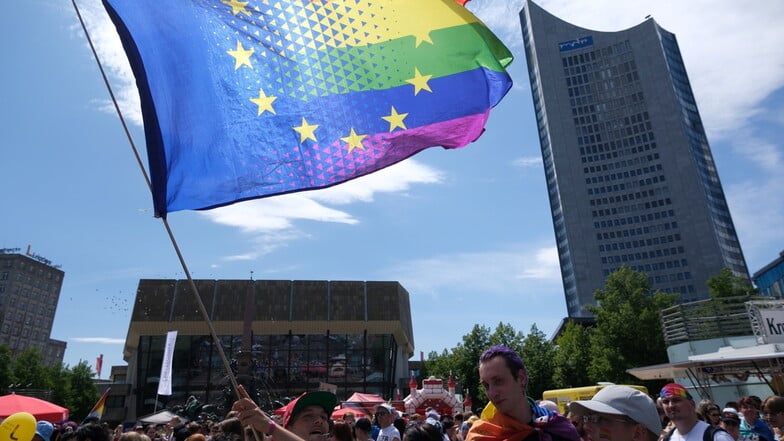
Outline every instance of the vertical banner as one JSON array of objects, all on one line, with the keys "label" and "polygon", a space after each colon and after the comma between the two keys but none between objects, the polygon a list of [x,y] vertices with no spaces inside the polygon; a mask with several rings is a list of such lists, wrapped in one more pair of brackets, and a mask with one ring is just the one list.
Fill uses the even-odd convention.
[{"label": "vertical banner", "polygon": [[157,390],[158,395],[172,395],[172,366],[173,354],[177,336],[177,331],[168,331],[166,341],[159,382],[158,391]]},{"label": "vertical banner", "polygon": [[98,379],[102,378],[101,377],[102,366],[103,360],[103,354],[100,354],[100,356],[96,358],[96,370]]}]

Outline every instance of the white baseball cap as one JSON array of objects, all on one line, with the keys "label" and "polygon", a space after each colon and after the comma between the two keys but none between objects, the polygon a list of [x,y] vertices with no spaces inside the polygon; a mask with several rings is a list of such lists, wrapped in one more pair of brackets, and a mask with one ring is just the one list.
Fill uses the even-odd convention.
[{"label": "white baseball cap", "polygon": [[602,389],[590,400],[577,401],[570,403],[570,410],[580,407],[589,411],[613,415],[624,415],[645,426],[650,431],[658,436],[662,429],[661,424],[655,403],[649,396],[638,390],[627,386],[611,385]]}]

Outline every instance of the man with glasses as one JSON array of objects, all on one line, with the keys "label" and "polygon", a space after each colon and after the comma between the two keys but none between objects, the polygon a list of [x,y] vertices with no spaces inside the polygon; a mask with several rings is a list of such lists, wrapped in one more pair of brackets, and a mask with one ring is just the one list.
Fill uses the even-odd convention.
[{"label": "man with glasses", "polygon": [[576,401],[569,404],[570,411],[582,416],[583,426],[587,438],[594,441],[653,441],[657,440],[662,429],[656,406],[653,400],[639,390],[627,386],[611,385],[602,389],[590,400]]},{"label": "man with glasses", "polygon": [[527,440],[550,441],[579,441],[579,436],[571,422],[561,415],[539,406],[527,395],[528,375],[523,361],[512,349],[502,345],[490,347],[479,358],[479,378],[490,402],[482,413],[482,418],[474,422],[468,432],[466,441],[522,441]]},{"label": "man with glasses", "polygon": [[728,432],[734,440],[738,440],[740,436],[740,417],[738,412],[733,408],[728,407],[723,409],[721,414],[720,421],[720,427],[724,430]]},{"label": "man with glasses", "polygon": [[695,403],[691,395],[682,385],[675,383],[669,383],[663,387],[660,393],[660,399],[665,413],[675,428],[664,437],[662,441],[735,441],[726,431],[718,429],[703,421],[699,420]]},{"label": "man with glasses", "polygon": [[375,406],[375,418],[380,430],[376,439],[376,441],[401,441],[401,436],[397,428],[393,424],[396,418],[396,410],[390,405],[385,403]]}]

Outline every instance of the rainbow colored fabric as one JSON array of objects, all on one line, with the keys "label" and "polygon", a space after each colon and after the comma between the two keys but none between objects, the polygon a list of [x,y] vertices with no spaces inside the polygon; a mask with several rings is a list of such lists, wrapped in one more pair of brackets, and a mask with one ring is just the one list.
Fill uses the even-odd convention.
[{"label": "rainbow colored fabric", "polygon": [[675,396],[685,398],[691,400],[692,398],[690,394],[685,387],[679,384],[675,383],[669,383],[662,388],[660,392],[660,397],[663,398]]},{"label": "rainbow colored fabric", "polygon": [[207,209],[248,199],[329,186],[379,170],[435,145],[457,149],[477,139],[481,134],[490,112],[512,86],[505,68],[512,60],[510,52],[476,17],[453,0],[329,0],[297,1],[273,0],[103,0],[118,31],[137,81],[141,100],[156,215],[165,217],[168,212],[189,209]]}]

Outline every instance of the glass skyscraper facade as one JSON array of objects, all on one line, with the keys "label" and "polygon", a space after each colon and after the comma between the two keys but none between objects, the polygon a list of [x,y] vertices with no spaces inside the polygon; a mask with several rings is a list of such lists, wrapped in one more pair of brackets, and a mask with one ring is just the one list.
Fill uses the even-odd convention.
[{"label": "glass skyscraper facade", "polygon": [[676,39],[650,18],[635,27],[617,32],[600,32],[578,27],[553,16],[529,0],[520,15],[531,88],[569,317],[590,316],[585,306],[595,303],[593,292],[603,286],[608,275],[623,266],[646,273],[653,289],[678,294],[680,302],[708,298],[707,280],[726,268],[748,279],[748,271]]}]

